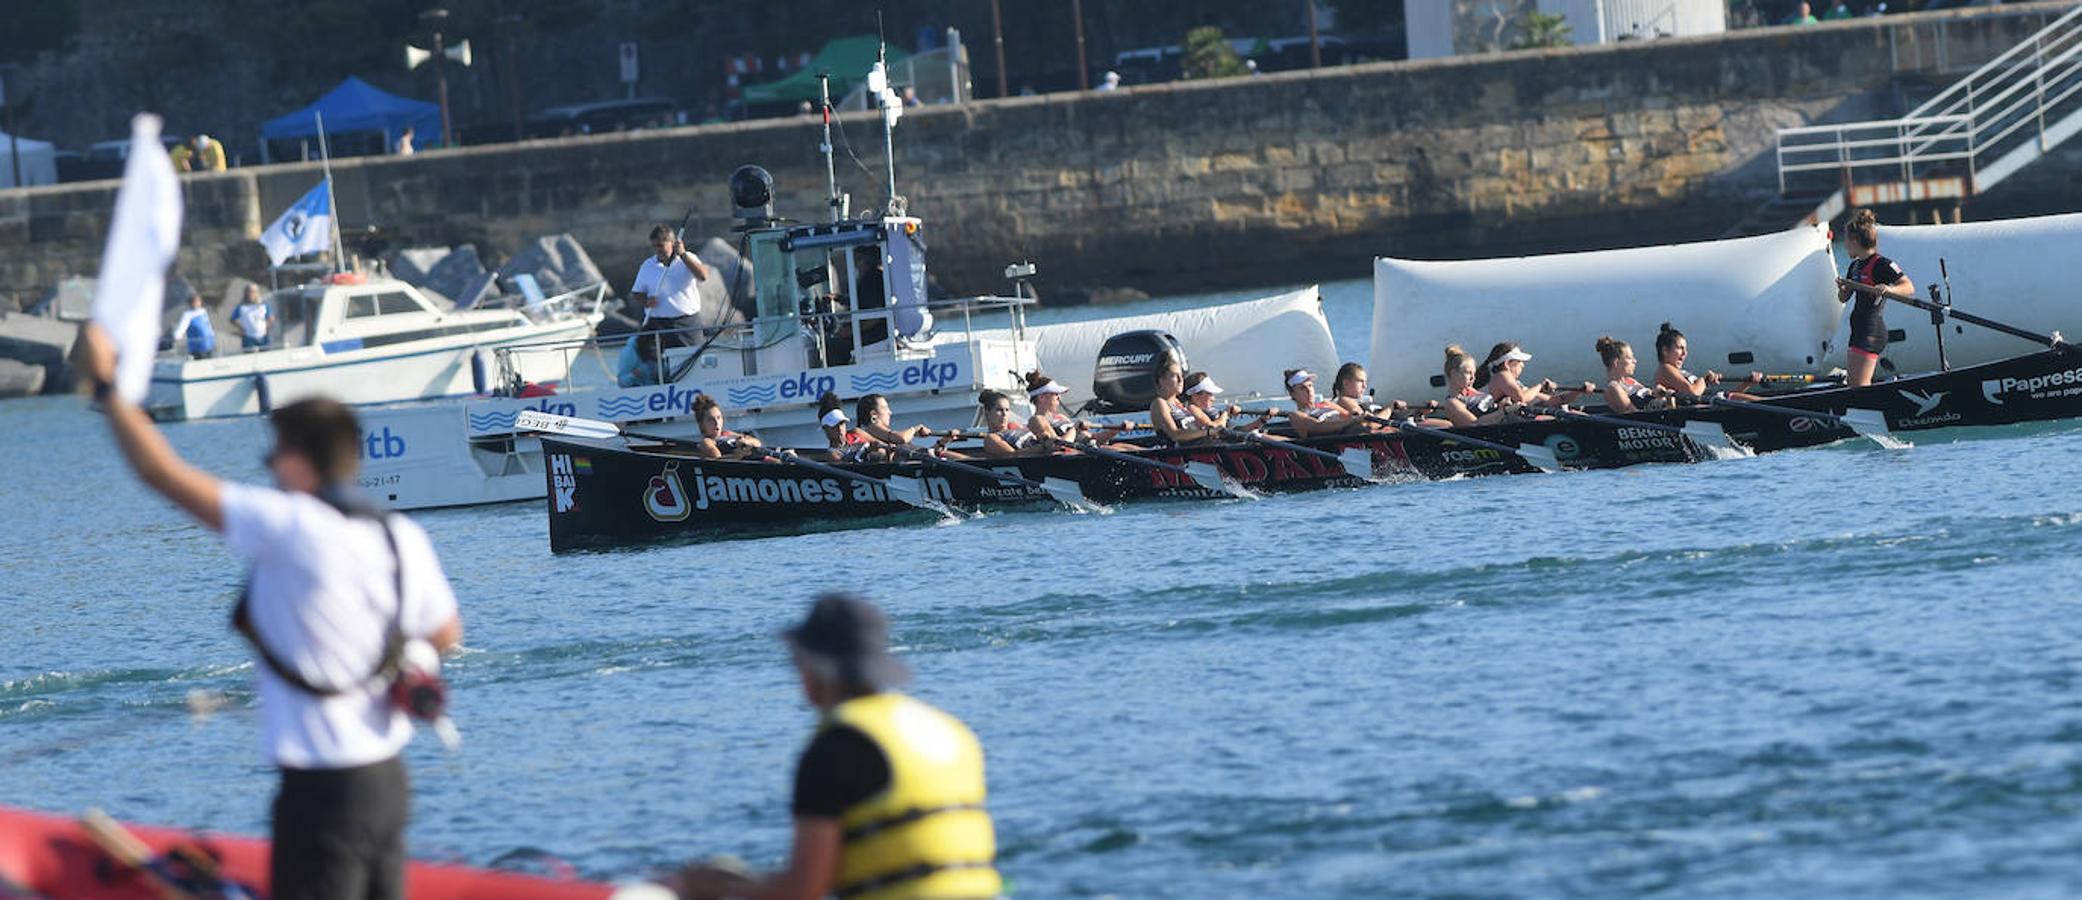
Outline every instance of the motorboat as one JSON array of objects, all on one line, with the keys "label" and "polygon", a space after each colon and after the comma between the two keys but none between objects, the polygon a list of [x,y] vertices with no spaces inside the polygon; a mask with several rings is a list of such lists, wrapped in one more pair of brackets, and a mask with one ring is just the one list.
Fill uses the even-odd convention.
[{"label": "motorboat", "polygon": [[[544,298],[539,290],[520,308],[442,309],[409,283],[385,276],[345,271],[271,294],[267,303],[284,324],[279,345],[248,352],[222,350],[210,359],[166,354],[155,365],[145,409],[158,420],[181,420],[260,414],[275,406],[318,394],[359,406],[487,393],[501,386],[493,381],[491,354],[505,347],[587,338],[603,316],[604,282]],[[546,353],[512,360],[499,375],[516,383],[554,384],[569,375],[568,359]]]}]

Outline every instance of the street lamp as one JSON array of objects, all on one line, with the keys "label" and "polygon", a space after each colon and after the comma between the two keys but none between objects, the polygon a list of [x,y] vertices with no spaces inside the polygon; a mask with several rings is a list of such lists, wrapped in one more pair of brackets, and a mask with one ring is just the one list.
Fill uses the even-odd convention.
[{"label": "street lamp", "polygon": [[466,68],[472,63],[468,40],[461,41],[454,47],[445,47],[441,29],[447,20],[448,11],[439,7],[420,13],[420,19],[430,24],[432,32],[432,50],[424,50],[408,44],[406,48],[406,64],[409,71],[429,59],[434,60],[442,131],[441,138],[443,146],[454,146],[445,73],[445,66],[448,60],[454,60]]}]

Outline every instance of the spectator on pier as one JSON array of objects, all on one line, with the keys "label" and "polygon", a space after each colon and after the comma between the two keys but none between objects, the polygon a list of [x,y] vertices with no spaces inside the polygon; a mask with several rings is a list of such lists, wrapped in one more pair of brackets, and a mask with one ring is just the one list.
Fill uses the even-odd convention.
[{"label": "spectator on pier", "polygon": [[415,132],[414,128],[408,125],[403,130],[395,144],[395,153],[402,156],[411,155],[416,151],[414,142]]},{"label": "spectator on pier", "polygon": [[1854,15],[1844,0],[1838,0],[1821,18],[1829,21],[1852,19]]},{"label": "spectator on pier", "polygon": [[180,172],[223,171],[227,168],[226,156],[222,144],[205,134],[197,134],[188,141],[176,146],[170,155],[175,171]]},{"label": "spectator on pier", "polygon": [[1787,24],[1798,26],[1817,25],[1819,20],[1813,15],[1810,5],[1804,1],[1797,5],[1795,13]]}]

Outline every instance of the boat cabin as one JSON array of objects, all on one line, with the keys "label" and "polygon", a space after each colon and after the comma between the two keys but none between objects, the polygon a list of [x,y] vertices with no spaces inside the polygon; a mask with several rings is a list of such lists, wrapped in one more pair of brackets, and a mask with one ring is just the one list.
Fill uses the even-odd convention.
[{"label": "boat cabin", "polygon": [[529,325],[529,317],[516,310],[444,310],[409,283],[386,277],[341,276],[315,283],[274,291],[267,302],[282,324],[282,348],[317,347],[330,354],[438,337]]}]

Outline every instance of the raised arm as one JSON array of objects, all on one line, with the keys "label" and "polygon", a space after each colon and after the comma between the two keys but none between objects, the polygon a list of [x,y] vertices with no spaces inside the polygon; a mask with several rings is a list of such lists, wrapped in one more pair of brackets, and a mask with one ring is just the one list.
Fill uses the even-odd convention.
[{"label": "raised arm", "polygon": [[101,400],[116,443],[133,470],[150,487],[215,531],[224,529],[220,481],[183,461],[140,408],[123,399],[118,393],[103,386],[113,385],[116,356],[112,342],[97,324],[83,325],[77,346],[75,364],[89,376],[87,380]]}]

